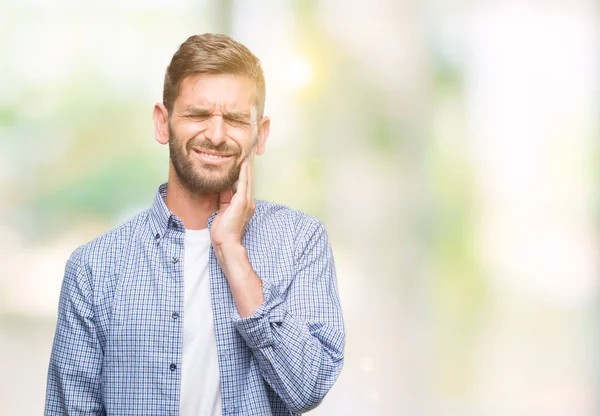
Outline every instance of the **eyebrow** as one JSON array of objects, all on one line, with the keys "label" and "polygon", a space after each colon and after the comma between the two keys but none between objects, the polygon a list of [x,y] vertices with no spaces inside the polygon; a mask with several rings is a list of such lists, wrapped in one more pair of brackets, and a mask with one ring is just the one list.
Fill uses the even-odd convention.
[{"label": "eyebrow", "polygon": [[231,120],[247,121],[251,118],[250,114],[248,114],[244,112],[237,111],[234,111],[230,112],[224,112],[223,115],[224,118],[233,119]]},{"label": "eyebrow", "polygon": [[212,113],[209,110],[204,108],[192,106],[187,106],[189,107],[184,108],[182,112],[180,113],[183,115],[195,115],[208,116]]}]

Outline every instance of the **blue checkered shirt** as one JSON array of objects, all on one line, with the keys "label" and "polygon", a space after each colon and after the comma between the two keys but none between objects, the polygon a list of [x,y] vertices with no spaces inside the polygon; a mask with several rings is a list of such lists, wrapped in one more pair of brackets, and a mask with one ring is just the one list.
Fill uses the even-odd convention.
[{"label": "blue checkered shirt", "polygon": [[[183,266],[185,230],[182,221],[165,206],[166,183],[159,187],[153,206],[126,223],[74,251],[67,263],[60,296],[58,322],[49,366],[45,415],[179,415],[184,306]],[[256,201],[256,210],[246,229],[243,241],[253,268],[262,281],[265,302],[249,317],[241,318],[237,311],[226,279],[212,250],[209,255],[210,284],[219,367],[223,415],[296,415],[316,407],[333,385],[342,368],[345,336],[332,255],[326,231],[322,223],[304,213],[264,201]],[[209,229],[216,212],[208,220]]]}]

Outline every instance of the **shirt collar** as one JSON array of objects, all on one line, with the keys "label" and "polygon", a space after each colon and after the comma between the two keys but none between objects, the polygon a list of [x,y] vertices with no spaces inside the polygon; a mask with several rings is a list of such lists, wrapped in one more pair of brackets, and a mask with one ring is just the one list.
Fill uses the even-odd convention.
[{"label": "shirt collar", "polygon": [[[184,224],[176,215],[172,213],[165,203],[168,183],[163,183],[158,187],[153,204],[150,209],[150,224],[156,240],[162,239],[169,227],[173,228],[179,231],[184,231]],[[212,222],[218,211],[214,211],[208,219],[208,228],[210,229]]]}]

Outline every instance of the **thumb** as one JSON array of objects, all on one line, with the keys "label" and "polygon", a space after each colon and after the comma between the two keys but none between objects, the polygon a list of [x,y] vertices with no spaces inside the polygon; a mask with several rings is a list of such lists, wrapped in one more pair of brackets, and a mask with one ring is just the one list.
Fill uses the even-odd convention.
[{"label": "thumb", "polygon": [[233,191],[229,188],[228,188],[220,192],[219,199],[219,211],[221,212],[225,210],[229,205],[231,202],[233,195]]}]

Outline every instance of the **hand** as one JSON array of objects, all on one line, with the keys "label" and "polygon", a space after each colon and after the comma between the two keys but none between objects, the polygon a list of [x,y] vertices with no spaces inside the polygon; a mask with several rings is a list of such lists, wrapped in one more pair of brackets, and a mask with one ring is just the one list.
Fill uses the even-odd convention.
[{"label": "hand", "polygon": [[254,213],[255,207],[253,196],[253,163],[254,151],[243,161],[241,168],[236,193],[229,189],[220,193],[219,211],[213,220],[210,231],[211,239],[214,251],[220,266],[226,276],[237,310],[242,318],[250,316],[255,312],[264,301],[262,282],[252,268],[245,248],[241,243],[247,225]]},{"label": "hand", "polygon": [[252,152],[242,163],[240,170],[240,175],[237,185],[237,189],[235,193],[230,189],[225,190],[221,192],[219,202],[219,210],[212,223],[210,233],[212,243],[214,248],[221,248],[233,245],[241,245],[243,235],[247,225],[254,213],[255,207],[253,195],[253,168],[252,164],[254,155]]}]

